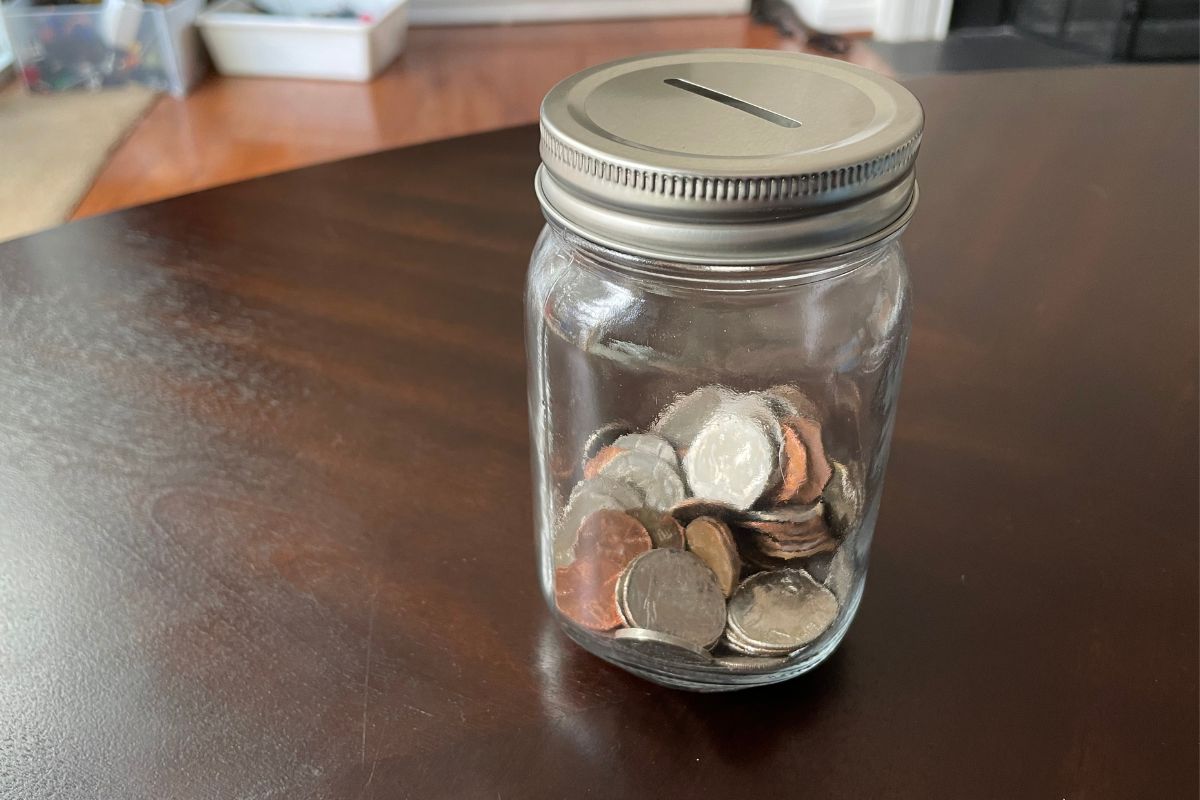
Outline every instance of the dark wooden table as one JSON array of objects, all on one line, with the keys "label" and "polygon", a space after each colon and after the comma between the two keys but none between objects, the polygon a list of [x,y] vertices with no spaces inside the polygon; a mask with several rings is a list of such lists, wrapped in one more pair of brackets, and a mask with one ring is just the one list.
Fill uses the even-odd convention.
[{"label": "dark wooden table", "polygon": [[537,590],[532,546],[521,312],[522,272],[541,222],[531,188],[537,132],[527,127],[388,153],[261,179],[75,224],[0,247],[0,796],[7,798],[431,798],[630,797],[1193,798],[1198,792],[1197,76],[1194,67],[1137,67],[936,77],[912,83],[929,110],[920,210],[907,238],[916,289],[916,323],[866,600],[841,650],[813,674],[777,687],[714,697],[675,692],[643,683],[582,653],[554,630]]}]

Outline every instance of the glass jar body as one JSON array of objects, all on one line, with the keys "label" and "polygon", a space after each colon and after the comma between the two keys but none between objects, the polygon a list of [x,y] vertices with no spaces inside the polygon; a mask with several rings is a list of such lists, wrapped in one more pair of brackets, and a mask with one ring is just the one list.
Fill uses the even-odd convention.
[{"label": "glass jar body", "polygon": [[525,293],[536,537],[541,587],[549,607],[571,639],[602,658],[662,684],[707,692],[775,682],[806,672],[830,654],[844,635],[860,599],[882,486],[910,320],[908,274],[897,238],[831,259],[779,267],[720,269],[654,262],[607,251],[550,224],[535,246]]}]

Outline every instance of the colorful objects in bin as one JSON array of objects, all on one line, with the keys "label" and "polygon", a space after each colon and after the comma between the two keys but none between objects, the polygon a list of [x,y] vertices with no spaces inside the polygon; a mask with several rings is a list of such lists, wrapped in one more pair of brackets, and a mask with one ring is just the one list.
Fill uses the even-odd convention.
[{"label": "colorful objects in bin", "polygon": [[[157,51],[144,52],[138,36],[142,15],[142,0],[104,0],[100,26],[95,25],[93,16],[71,14],[55,15],[40,19],[36,33],[36,52],[28,59],[22,73],[26,85],[31,91],[46,92],[119,86],[134,82],[160,89],[168,89],[169,81]],[[37,5],[58,5],[53,2],[42,2]]]}]

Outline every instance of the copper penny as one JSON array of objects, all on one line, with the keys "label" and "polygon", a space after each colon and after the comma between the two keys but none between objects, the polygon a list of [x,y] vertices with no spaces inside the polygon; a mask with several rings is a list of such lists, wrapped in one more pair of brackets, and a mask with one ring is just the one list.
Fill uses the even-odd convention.
[{"label": "copper penny", "polygon": [[822,553],[832,551],[837,548],[837,541],[831,537],[823,539],[782,547],[765,537],[755,538],[755,544],[764,555],[773,558],[781,559],[786,561],[796,559],[805,558]]},{"label": "copper penny", "polygon": [[762,541],[778,546],[782,549],[792,549],[824,541],[836,541],[823,521],[816,521],[812,527],[806,526],[800,526],[794,529],[789,529],[785,526],[777,529],[774,523],[748,523],[759,527],[749,529]]},{"label": "copper penny", "polygon": [[617,574],[637,555],[652,549],[653,543],[645,527],[630,515],[619,511],[604,509],[595,512],[586,517],[580,525],[575,550],[577,559],[601,562],[613,565]]},{"label": "copper penny", "polygon": [[712,517],[700,517],[690,522],[685,531],[687,549],[701,558],[716,575],[719,586],[726,599],[732,594],[740,575],[742,564],[729,527],[723,522]]},{"label": "copper penny", "polygon": [[815,516],[803,522],[783,522],[748,520],[743,520],[736,523],[740,526],[769,537],[785,544],[791,541],[804,541],[812,539],[823,539],[831,536],[823,516]]},{"label": "copper penny", "polygon": [[781,426],[783,440],[780,453],[781,475],[780,485],[771,498],[778,503],[786,503],[792,500],[808,480],[808,453],[796,430],[790,425]]},{"label": "copper penny", "polygon": [[593,457],[603,448],[610,445],[618,438],[633,431],[633,427],[624,421],[617,421],[606,424],[590,435],[584,445],[582,459],[585,463]]},{"label": "copper penny", "polygon": [[821,435],[821,427],[819,423],[802,416],[795,416],[784,421],[784,427],[792,429],[798,436],[806,451],[807,457],[807,477],[794,496],[793,501],[801,503],[812,503],[819,497],[832,476],[832,468],[825,453]]},{"label": "copper penny", "polygon": [[557,569],[555,575],[556,604],[562,613],[576,623],[591,630],[606,631],[621,626],[621,619],[616,597],[617,580],[631,560],[652,548],[650,536],[640,522],[620,511],[605,509],[589,514],[581,523],[575,549],[576,560],[568,566]]},{"label": "copper penny", "polygon": [[584,477],[588,479],[594,478],[599,476],[602,469],[617,456],[624,452],[623,448],[618,447],[614,445],[608,445],[599,450],[595,455],[588,459],[584,465],[583,470]]},{"label": "copper penny", "polygon": [[776,409],[786,411],[779,416],[801,416],[815,420],[820,419],[821,415],[815,403],[806,395],[797,388],[790,385],[780,385],[769,388],[762,393],[769,401],[776,405]]},{"label": "copper penny", "polygon": [[555,597],[557,607],[568,619],[585,628],[600,632],[608,631],[620,627],[622,623],[615,592],[616,583],[622,568],[599,559],[580,559],[567,566],[555,570]]},{"label": "copper penny", "polygon": [[557,526],[553,543],[553,549],[556,566],[566,566],[575,558],[575,547],[580,526],[586,517],[600,509],[608,509],[621,511],[642,506],[644,500],[640,492],[625,483],[598,477],[581,481],[573,490]]},{"label": "copper penny", "polygon": [[837,541],[829,531],[823,518],[817,515],[802,523],[789,523],[743,520],[736,522],[735,536],[742,558],[753,565],[768,569],[781,566],[785,563],[795,559],[805,558],[836,549]]}]

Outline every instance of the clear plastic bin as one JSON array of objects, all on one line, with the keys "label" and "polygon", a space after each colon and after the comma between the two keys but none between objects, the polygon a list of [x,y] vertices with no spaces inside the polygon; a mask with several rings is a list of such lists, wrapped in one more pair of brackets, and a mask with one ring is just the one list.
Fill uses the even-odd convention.
[{"label": "clear plastic bin", "polygon": [[15,0],[3,6],[4,19],[22,79],[31,91],[42,92],[95,89],[130,83],[139,83],[180,95],[185,94],[204,74],[207,63],[194,23],[206,0],[177,0],[167,4],[145,3],[139,19],[134,17],[135,32],[127,45],[111,45],[104,37],[104,7],[100,5],[36,6],[28,0]]}]

